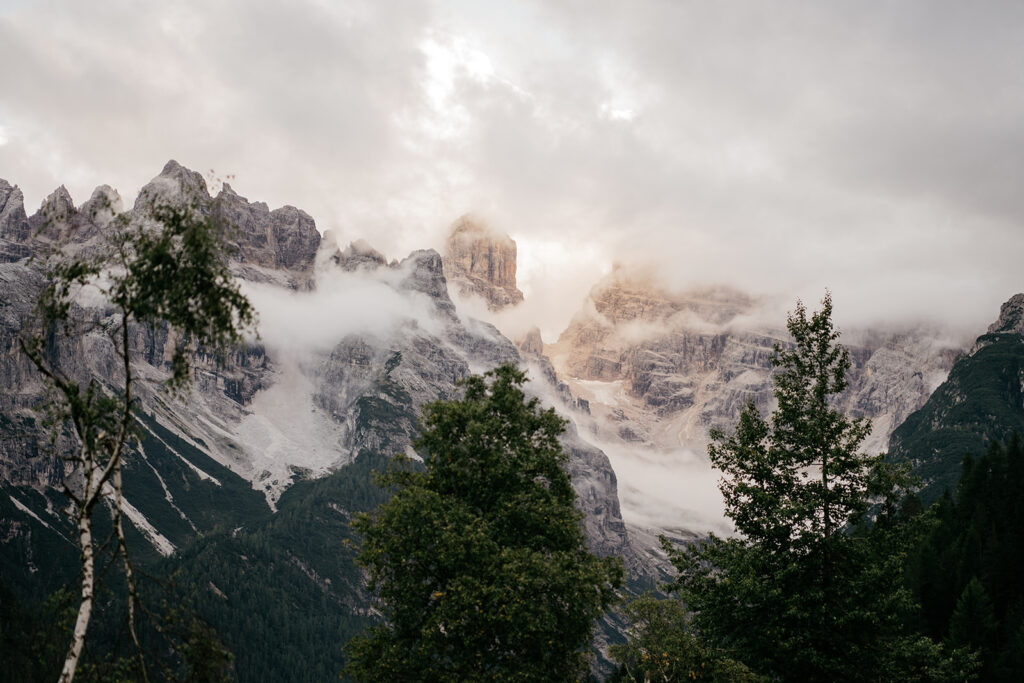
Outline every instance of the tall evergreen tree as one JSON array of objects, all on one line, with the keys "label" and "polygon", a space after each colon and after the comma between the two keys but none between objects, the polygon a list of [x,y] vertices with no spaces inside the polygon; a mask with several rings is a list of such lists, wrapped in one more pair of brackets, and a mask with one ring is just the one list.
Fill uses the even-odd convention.
[{"label": "tall evergreen tree", "polygon": [[850,533],[865,516],[873,496],[894,498],[902,478],[883,464],[881,457],[860,454],[860,447],[870,428],[865,419],[850,419],[835,408],[831,397],[846,388],[850,354],[837,342],[839,334],[833,327],[831,298],[826,294],[821,310],[809,316],[801,303],[787,320],[793,347],[775,349],[775,395],[779,404],[769,419],[762,418],[753,402],[744,407],[733,435],[713,430],[709,456],[724,475],[720,485],[728,514],[740,535],[726,540],[712,535],[706,542],[678,550],[665,545],[680,573],[676,585],[694,616],[694,625],[709,645],[725,649],[759,673],[787,680],[880,680],[939,670],[940,650],[926,638],[913,636],[904,626],[915,605],[898,578],[903,564],[902,545],[893,538],[900,531],[886,524],[869,533]]},{"label": "tall evergreen tree", "polygon": [[610,657],[619,665],[609,680],[615,683],[648,683],[652,681],[728,681],[735,683],[742,681],[759,681],[763,678],[753,674],[747,667],[700,642],[690,628],[686,610],[680,601],[660,599],[651,593],[633,599],[622,608],[622,616],[630,622],[630,633],[627,642],[612,645],[609,649]]},{"label": "tall evergreen tree", "polygon": [[509,365],[465,381],[463,399],[433,403],[424,408],[421,435],[413,444],[424,460],[424,469],[401,468],[382,477],[396,491],[388,503],[353,523],[363,536],[359,560],[369,572],[370,586],[379,598],[385,621],[349,643],[346,674],[367,681],[423,680],[428,681],[564,681],[576,679],[585,669],[585,655],[595,621],[611,602],[624,574],[618,558],[596,558],[587,549],[558,437],[565,425],[552,409],[541,410],[536,399],[525,400],[521,387],[526,375]]},{"label": "tall evergreen tree", "polygon": [[1020,667],[1024,662],[1024,551],[1024,507],[1020,492],[1024,484],[1024,452],[1019,437],[1014,434],[1006,445],[993,441],[981,457],[966,456],[963,460],[961,477],[955,497],[948,492],[928,511],[931,528],[912,554],[907,569],[909,582],[921,602],[929,635],[959,647],[969,647],[976,652],[982,665],[981,674],[984,680],[1011,681],[1020,679]]},{"label": "tall evergreen tree", "polygon": [[995,636],[996,624],[992,603],[983,586],[976,577],[972,577],[959,598],[950,621],[949,638],[953,645],[981,648],[987,647]]}]

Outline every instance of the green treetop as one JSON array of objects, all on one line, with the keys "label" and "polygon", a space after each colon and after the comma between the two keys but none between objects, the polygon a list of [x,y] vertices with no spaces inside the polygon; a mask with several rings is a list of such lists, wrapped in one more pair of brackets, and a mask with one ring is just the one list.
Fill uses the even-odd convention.
[{"label": "green treetop", "polygon": [[429,681],[572,681],[583,673],[594,622],[611,602],[624,574],[618,558],[597,558],[587,550],[569,476],[564,469],[566,457],[558,441],[565,422],[550,409],[541,410],[536,399],[526,400],[521,388],[526,375],[508,364],[483,375],[466,379],[463,399],[430,403],[423,410],[421,435],[413,444],[425,461],[422,471],[407,466],[382,477],[396,491],[388,503],[353,523],[363,537],[359,562],[369,571],[370,587],[378,597],[386,621],[349,643],[347,674],[368,681],[420,680]]}]

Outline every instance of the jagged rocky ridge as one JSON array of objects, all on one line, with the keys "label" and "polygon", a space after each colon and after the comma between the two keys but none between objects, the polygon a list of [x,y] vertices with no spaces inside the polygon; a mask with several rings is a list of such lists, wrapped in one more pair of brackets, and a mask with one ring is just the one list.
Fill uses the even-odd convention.
[{"label": "jagged rocky ridge", "polygon": [[[240,196],[229,185],[211,199],[201,176],[171,161],[140,193],[131,214],[142,217],[158,202],[199,195],[199,211],[217,213],[238,227],[232,270],[263,314],[264,334],[224,364],[198,356],[193,393],[175,401],[155,391],[167,371],[166,335],[159,330],[132,330],[145,416],[140,424],[144,443],[129,465],[127,498],[135,510],[136,535],[153,549],[197,566],[218,560],[251,529],[281,541],[281,554],[273,557],[316,586],[330,604],[353,618],[366,618],[368,601],[345,549],[329,545],[345,535],[350,514],[369,502],[351,503],[353,480],[367,488],[373,458],[407,449],[421,404],[454,393],[456,380],[511,359],[530,368],[533,390],[573,420],[565,442],[590,544],[598,553],[623,555],[634,577],[648,577],[665,563],[657,548],[660,531],[685,539],[708,528],[695,519],[641,521],[626,529],[617,493],[622,484],[598,445],[616,448],[616,467],[632,458],[656,461],[681,450],[703,459],[710,426],[730,429],[744,403],[752,399],[766,413],[772,406],[770,361],[773,343],[786,343],[781,321],[758,323],[759,301],[741,293],[721,289],[679,293],[622,270],[597,286],[556,344],[546,346],[536,331],[520,341],[518,349],[490,325],[461,316],[448,292],[482,296],[493,310],[522,300],[515,283],[515,243],[463,218],[456,223],[444,257],[428,249],[391,262],[362,240],[337,250],[332,236],[321,238],[311,217],[292,206],[274,210]],[[67,475],[37,419],[43,385],[17,348],[16,335],[44,284],[43,263],[26,260],[61,243],[87,250],[121,206],[118,194],[104,185],[77,209],[63,187],[53,193],[34,216],[26,216],[20,189],[0,180],[0,554],[6,580],[47,576],[46,562],[74,547],[61,537],[64,502],[53,491]],[[875,429],[867,451],[882,450],[892,429],[918,408],[946,376],[957,350],[936,342],[933,330],[920,328],[898,332],[846,332],[855,365],[842,408],[872,419]],[[76,375],[118,379],[111,344],[101,333],[67,341],[60,358]],[[249,589],[224,577],[204,574],[205,597],[230,600]],[[101,323],[113,314],[102,306],[82,305],[73,312],[80,319]],[[994,332],[1020,330],[1020,316],[1005,315]],[[326,553],[310,551],[311,522]],[[1015,297],[1009,310],[1024,310],[1024,297]],[[691,491],[673,493],[685,507]],[[219,540],[195,542],[209,532]],[[651,492],[633,490],[634,500]]]},{"label": "jagged rocky ridge", "polygon": [[[703,451],[711,427],[730,428],[749,399],[766,413],[772,406],[771,360],[774,344],[788,344],[786,329],[757,322],[758,301],[728,288],[672,293],[646,279],[618,272],[594,288],[583,307],[556,343],[545,347],[561,377],[587,401],[601,434],[658,446],[684,446]],[[895,332],[851,332],[842,339],[853,358],[849,388],[840,398],[840,407],[853,416],[871,418],[875,431],[865,450],[881,450],[891,430],[922,403],[945,376],[959,350],[937,340],[934,330],[921,328]],[[600,392],[613,389],[613,401],[602,402]]]},{"label": "jagged rocky ridge", "polygon": [[[165,334],[145,328],[131,331],[144,409],[159,426],[249,482],[273,504],[295,478],[324,476],[366,451],[393,453],[407,449],[419,409],[425,402],[455,394],[455,383],[469,374],[521,359],[514,345],[489,324],[460,319],[448,294],[440,256],[434,251],[418,251],[399,262],[388,263],[365,243],[355,243],[342,252],[333,250],[333,239],[322,242],[311,217],[292,206],[270,211],[264,203],[251,203],[225,185],[215,200],[208,196],[202,176],[172,161],[139,194],[132,212],[140,218],[157,203],[198,197],[199,211],[217,213],[239,229],[232,268],[258,307],[267,302],[301,307],[304,297],[332,298],[331,288],[355,287],[402,304],[385,324],[352,325],[338,338],[307,347],[298,337],[290,342],[269,334],[236,353],[225,366],[206,358],[197,358],[194,391],[182,401],[158,394],[157,385],[166,375],[169,356]],[[30,219],[25,214],[20,190],[4,182],[0,186],[0,251],[8,261],[0,265],[4,306],[0,310],[0,385],[0,410],[6,425],[33,424],[43,387],[16,345],[17,333],[43,283],[42,261],[28,262],[25,258],[61,238],[83,246],[102,238],[103,228],[120,200],[110,188],[99,188],[83,207],[76,209],[65,189],[59,188]],[[566,437],[571,473],[580,495],[588,538],[597,552],[633,557],[618,510],[615,476],[603,454],[570,433]],[[36,429],[11,429],[0,459],[0,475],[6,483],[43,489],[57,485],[65,474],[61,459],[44,447],[45,437]],[[113,346],[101,333],[68,340],[60,359],[76,375],[118,380]],[[102,307],[79,306],[73,315],[98,322],[113,314]],[[147,535],[165,552],[178,544],[154,528]],[[273,325],[276,310],[260,310],[264,324]],[[129,500],[144,518],[147,501]]]},{"label": "jagged rocky ridge", "polygon": [[[374,618],[349,546],[351,515],[382,500],[370,470],[383,468],[390,453],[408,451],[420,407],[426,402],[455,395],[457,380],[508,361],[535,367],[493,326],[459,315],[449,295],[440,255],[428,249],[391,263],[361,240],[340,251],[331,236],[321,239],[310,216],[290,206],[272,211],[225,188],[212,199],[201,176],[172,161],[140,192],[129,216],[143,221],[158,203],[189,201],[202,213],[216,213],[237,227],[231,267],[260,314],[261,336],[223,362],[196,355],[193,391],[181,398],[169,397],[158,389],[168,374],[171,348],[164,329],[130,329],[142,414],[138,425],[142,442],[126,461],[125,494],[135,559],[156,571],[184,571],[198,612],[216,626],[236,654],[242,679],[291,680],[300,673],[280,664],[290,658],[305,658],[306,670],[334,676],[340,667],[338,644]],[[37,410],[45,400],[44,386],[17,346],[17,336],[45,282],[45,262],[54,246],[77,250],[95,248],[112,216],[121,210],[120,199],[111,188],[99,187],[88,203],[76,208],[63,187],[52,194],[34,216],[26,216],[21,191],[0,181],[0,556],[4,583],[37,600],[74,578],[75,550],[59,488],[69,473],[59,455],[71,446],[60,439],[51,445]],[[570,428],[563,440],[588,542],[596,553],[623,557],[632,577],[645,580],[649,571],[631,545],[619,509],[615,476],[606,456]],[[119,373],[114,345],[101,331],[114,314],[107,306],[86,296],[73,306],[71,316],[94,331],[63,341],[57,352],[70,375],[118,383]],[[260,633],[271,627],[259,594],[269,591],[266,599],[289,605],[285,623],[273,627],[282,639],[300,643],[266,664]],[[526,389],[558,401],[559,389],[547,385],[550,376],[533,367],[534,379]],[[323,639],[315,662],[309,660],[309,638]],[[238,610],[259,613],[241,624]]]}]

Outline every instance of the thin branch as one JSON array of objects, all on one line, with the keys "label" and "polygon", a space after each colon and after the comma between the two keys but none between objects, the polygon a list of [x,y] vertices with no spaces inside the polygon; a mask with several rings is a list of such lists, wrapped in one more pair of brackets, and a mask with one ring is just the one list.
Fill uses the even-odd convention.
[{"label": "thin branch", "polygon": [[116,463],[113,476],[115,522],[118,544],[118,550],[123,560],[125,579],[128,589],[128,627],[132,641],[135,646],[143,679],[148,683],[148,675],[141,645],[138,638],[135,619],[135,606],[139,599],[133,569],[129,557],[123,527],[123,519],[122,502],[123,498],[121,453],[129,435],[130,425],[134,422],[131,408],[132,400],[132,379],[128,330],[128,312],[122,306],[121,341],[121,355],[123,360],[125,376],[125,394],[120,429],[112,461]]}]

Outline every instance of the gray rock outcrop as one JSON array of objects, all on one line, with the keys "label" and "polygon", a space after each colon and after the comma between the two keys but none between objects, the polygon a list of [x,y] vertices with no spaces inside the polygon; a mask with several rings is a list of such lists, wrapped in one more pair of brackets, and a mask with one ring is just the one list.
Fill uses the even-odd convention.
[{"label": "gray rock outcrop", "polygon": [[[331,256],[331,260],[343,270],[349,272],[361,270],[373,270],[388,263],[385,257],[364,240],[360,239],[351,243],[343,250],[337,250]],[[328,237],[325,232],[325,242]]]},{"label": "gray rock outcrop", "polygon": [[189,204],[200,210],[206,207],[210,198],[206,183],[201,174],[186,168],[174,160],[169,160],[158,175],[143,187],[138,194],[133,209],[136,213],[147,213],[158,205],[168,203],[178,204],[180,203]]},{"label": "gray rock outcrop", "polygon": [[263,279],[258,274],[259,270],[286,271],[290,276],[290,285],[295,288],[304,288],[310,286],[315,258],[321,242],[321,237],[312,218],[304,212],[294,207],[287,206],[271,211],[265,203],[259,202],[250,203],[226,183],[212,204],[214,215],[220,218],[237,233],[234,239],[237,249],[232,258],[250,269],[243,274],[249,279]]},{"label": "gray rock outcrop", "polygon": [[31,253],[30,241],[31,229],[24,207],[24,197],[22,191],[15,185],[11,185],[7,181],[0,179],[0,260],[7,262],[15,261],[28,257]]},{"label": "gray rock outcrop", "polygon": [[998,318],[987,330],[989,334],[998,333],[1014,333],[1024,335],[1024,293],[1018,293],[1002,304]]}]

